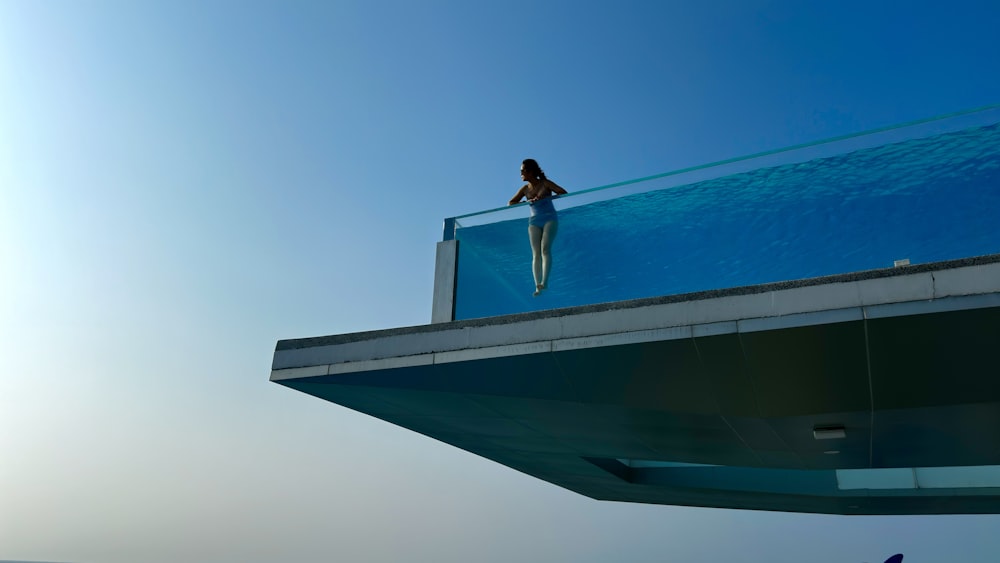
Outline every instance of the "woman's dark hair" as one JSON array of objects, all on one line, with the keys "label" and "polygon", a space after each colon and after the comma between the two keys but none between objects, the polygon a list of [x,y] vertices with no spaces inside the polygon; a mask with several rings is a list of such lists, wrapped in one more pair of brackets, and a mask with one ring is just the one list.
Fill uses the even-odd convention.
[{"label": "woman's dark hair", "polygon": [[547,180],[546,176],[538,164],[535,160],[530,158],[522,160],[522,164],[526,171],[530,173],[533,176],[542,180]]}]

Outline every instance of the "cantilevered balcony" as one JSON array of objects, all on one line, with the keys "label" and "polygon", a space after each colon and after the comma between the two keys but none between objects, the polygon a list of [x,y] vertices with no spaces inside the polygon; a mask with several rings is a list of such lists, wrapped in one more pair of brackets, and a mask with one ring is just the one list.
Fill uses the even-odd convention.
[{"label": "cantilevered balcony", "polygon": [[697,506],[850,514],[1000,513],[1000,374],[995,351],[1000,338],[1000,237],[995,218],[1000,208],[1000,109],[996,107],[572,194],[557,200],[561,223],[550,290],[533,299],[524,209],[518,206],[446,220],[445,240],[439,244],[431,325],[279,341],[272,366],[271,380],[399,425],[596,499]]}]

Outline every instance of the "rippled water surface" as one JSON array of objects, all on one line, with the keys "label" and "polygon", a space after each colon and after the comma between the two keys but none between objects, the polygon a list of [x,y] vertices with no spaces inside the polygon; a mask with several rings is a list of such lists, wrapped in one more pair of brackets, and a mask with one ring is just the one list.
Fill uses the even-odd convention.
[{"label": "rippled water surface", "polygon": [[525,207],[524,218],[458,229],[455,237],[460,240],[456,319],[463,319],[797,279],[892,266],[894,260],[908,258],[914,264],[1000,252],[997,217],[1000,207],[1000,123],[787,165],[773,167],[561,210],[549,291],[534,299]]}]

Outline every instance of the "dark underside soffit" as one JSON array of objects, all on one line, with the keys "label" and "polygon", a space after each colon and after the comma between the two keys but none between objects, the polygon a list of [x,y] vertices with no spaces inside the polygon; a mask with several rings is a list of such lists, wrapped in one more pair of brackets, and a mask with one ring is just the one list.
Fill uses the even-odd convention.
[{"label": "dark underside soffit", "polygon": [[[279,383],[385,420],[595,498],[638,502],[848,514],[1000,513],[999,489],[842,490],[837,487],[835,469],[1000,465],[1000,377],[995,351],[1000,340],[1000,308],[995,307],[632,344],[283,380]],[[677,462],[725,467],[631,469],[620,460]],[[845,428],[845,438],[817,441],[812,430],[831,425]]]}]

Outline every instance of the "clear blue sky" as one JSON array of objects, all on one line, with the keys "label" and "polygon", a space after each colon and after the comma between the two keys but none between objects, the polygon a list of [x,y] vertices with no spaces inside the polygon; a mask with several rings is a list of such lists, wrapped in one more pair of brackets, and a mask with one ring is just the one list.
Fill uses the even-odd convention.
[{"label": "clear blue sky", "polygon": [[267,382],[275,340],[422,324],[430,319],[434,251],[443,218],[503,205],[519,186],[519,160],[536,157],[551,177],[571,191],[780,147],[1000,102],[1000,2],[779,1],[519,2],[0,0],[0,505],[0,558],[113,563],[379,561],[664,561],[875,562],[902,551],[907,561],[993,561],[1000,550],[1000,517],[839,517],[604,503],[585,498],[413,433]]}]

